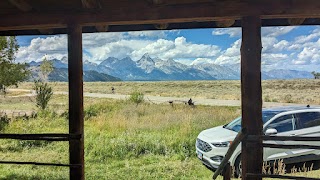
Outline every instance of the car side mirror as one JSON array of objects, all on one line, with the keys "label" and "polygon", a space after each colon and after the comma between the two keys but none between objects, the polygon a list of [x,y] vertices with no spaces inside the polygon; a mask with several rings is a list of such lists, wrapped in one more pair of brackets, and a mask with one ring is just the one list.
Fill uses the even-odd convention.
[{"label": "car side mirror", "polygon": [[267,135],[273,135],[277,134],[277,130],[273,128],[268,128],[265,133]]}]

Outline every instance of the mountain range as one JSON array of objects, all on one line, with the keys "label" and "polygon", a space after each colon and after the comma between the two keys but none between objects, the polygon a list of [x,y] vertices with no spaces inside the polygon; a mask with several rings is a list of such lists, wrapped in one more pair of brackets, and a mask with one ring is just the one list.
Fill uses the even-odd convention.
[{"label": "mountain range", "polygon": [[[86,60],[83,62],[84,80],[87,81],[116,81],[120,80],[131,81],[150,81],[173,80],[222,80],[240,79],[240,64],[227,65],[223,66],[212,63],[202,63],[187,65],[178,62],[171,59],[167,60],[163,60],[158,58],[151,58],[148,54],[144,54],[139,60],[135,61],[128,57],[121,59],[110,57],[104,60],[100,63],[94,63]],[[310,72],[294,70],[275,69],[268,71],[262,71],[262,79],[298,79],[313,78],[313,76]],[[67,81],[67,74],[68,62],[66,56],[61,59],[52,59],[51,61],[55,69],[49,76],[49,80],[54,81]],[[38,67],[42,63],[33,61],[29,63],[30,68]]]}]

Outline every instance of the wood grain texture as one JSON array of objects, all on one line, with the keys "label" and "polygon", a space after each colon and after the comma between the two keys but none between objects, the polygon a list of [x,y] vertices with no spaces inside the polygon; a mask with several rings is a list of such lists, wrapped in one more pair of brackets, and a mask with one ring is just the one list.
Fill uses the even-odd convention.
[{"label": "wood grain texture", "polygon": [[[52,28],[66,28],[68,23],[76,23],[85,26],[110,25],[148,24],[178,23],[189,22],[223,21],[233,19],[238,20],[245,16],[250,16],[254,15],[264,19],[291,18],[320,18],[320,1],[316,0],[263,0],[255,1],[241,0],[209,1],[201,2],[193,4],[188,1],[182,1],[176,4],[162,5],[154,5],[145,0],[139,0],[131,1],[127,0],[115,1],[100,1],[101,8],[97,11],[89,11],[85,8],[79,9],[76,3],[73,4],[74,8],[62,6],[67,2],[57,1],[55,5],[55,9],[48,9],[43,3],[43,9],[41,9],[41,1],[34,0],[33,2],[38,2],[37,7],[37,11],[26,13],[4,13],[0,21],[0,31],[13,30]],[[92,7],[94,5],[84,5]]]},{"label": "wood grain texture", "polygon": [[70,180],[84,180],[84,133],[83,100],[83,75],[82,52],[82,26],[75,24],[70,24],[68,27],[68,64],[69,86],[69,134],[79,134],[81,138],[79,140],[69,141],[69,156],[70,164],[79,164],[82,166],[76,167],[70,167]]},{"label": "wood grain texture", "polygon": [[[257,16],[250,16],[242,18],[242,34],[241,57],[241,97],[242,119],[242,128],[246,129],[247,135],[256,135],[261,136],[263,127],[262,120],[262,98],[261,75],[261,52],[262,48],[261,39],[261,19]],[[246,173],[253,173],[258,174],[262,172],[263,154],[262,140],[260,139],[253,141],[247,141],[245,138],[242,143],[241,159],[242,163],[242,176],[244,180],[258,180],[262,178],[258,178],[246,177]]]},{"label": "wood grain texture", "polygon": [[32,6],[29,4],[24,0],[8,0],[9,2],[20,10],[24,12],[28,12],[32,10]]}]

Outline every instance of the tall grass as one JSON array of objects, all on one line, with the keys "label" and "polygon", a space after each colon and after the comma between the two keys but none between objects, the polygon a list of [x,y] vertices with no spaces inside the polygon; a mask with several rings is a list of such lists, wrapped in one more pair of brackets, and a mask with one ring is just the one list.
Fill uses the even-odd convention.
[{"label": "tall grass", "polygon": [[[159,105],[143,103],[139,106],[125,101],[97,100],[97,103],[87,103],[86,112],[93,112],[85,119],[85,145],[86,179],[148,179],[152,178],[163,179],[198,179],[209,178],[212,174],[209,170],[205,169],[195,157],[195,140],[199,132],[207,128],[219,125],[224,124],[239,115],[239,108],[233,107],[220,107],[198,106],[195,109],[185,105],[176,105],[172,107],[169,105]],[[47,143],[49,142],[18,141],[0,140],[0,159],[9,160],[20,160],[46,162],[68,163],[68,143],[60,142]],[[67,118],[58,116],[55,118],[38,117],[34,119],[27,120],[15,120],[10,122],[0,133],[45,133],[54,132],[65,133],[68,131]],[[68,176],[68,170],[61,168],[42,167],[30,166],[0,165],[0,179],[66,179]]]}]

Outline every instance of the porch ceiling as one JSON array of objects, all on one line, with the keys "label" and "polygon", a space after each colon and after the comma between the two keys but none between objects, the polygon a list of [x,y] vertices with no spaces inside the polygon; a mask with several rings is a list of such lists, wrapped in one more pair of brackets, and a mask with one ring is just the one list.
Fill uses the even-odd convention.
[{"label": "porch ceiling", "polygon": [[0,35],[19,35],[56,34],[67,33],[67,24],[80,24],[83,28],[83,32],[109,32],[124,31],[145,30],[168,29],[210,28],[231,27],[241,27],[240,19],[245,16],[254,15],[258,15],[262,20],[262,26],[314,25],[320,24],[320,0],[314,0],[226,0],[44,0],[4,0],[0,2]]}]

